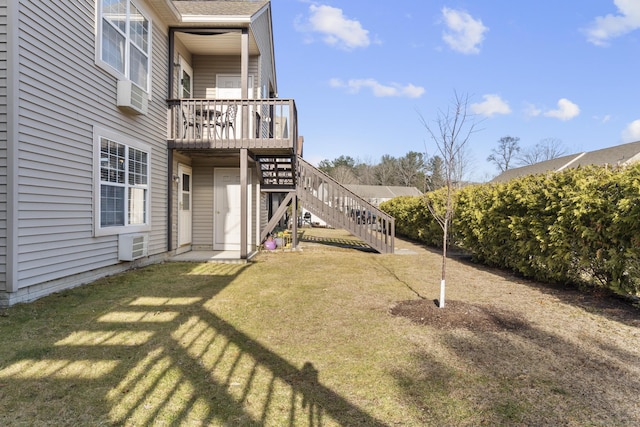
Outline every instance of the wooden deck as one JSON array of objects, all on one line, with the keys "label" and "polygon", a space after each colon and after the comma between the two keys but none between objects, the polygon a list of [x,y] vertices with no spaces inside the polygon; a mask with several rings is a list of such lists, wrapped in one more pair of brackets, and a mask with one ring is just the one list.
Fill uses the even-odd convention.
[{"label": "wooden deck", "polygon": [[275,99],[255,99],[233,100],[209,99],[180,99],[168,101],[168,117],[167,121],[168,135],[168,149],[248,149],[260,153],[296,153],[298,137],[296,106],[293,100]]}]

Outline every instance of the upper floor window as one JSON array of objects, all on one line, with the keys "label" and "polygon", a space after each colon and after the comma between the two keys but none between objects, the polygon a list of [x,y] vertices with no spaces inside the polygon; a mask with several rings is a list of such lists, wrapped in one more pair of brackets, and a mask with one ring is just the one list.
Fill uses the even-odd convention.
[{"label": "upper floor window", "polygon": [[146,91],[148,90],[150,75],[151,31],[151,22],[146,13],[132,0],[99,0],[99,60],[112,68],[119,74],[129,79]]}]

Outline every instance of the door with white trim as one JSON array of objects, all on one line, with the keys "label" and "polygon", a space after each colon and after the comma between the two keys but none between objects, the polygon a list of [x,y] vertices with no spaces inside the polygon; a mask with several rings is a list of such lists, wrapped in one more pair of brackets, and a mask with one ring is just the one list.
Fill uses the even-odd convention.
[{"label": "door with white trim", "polygon": [[178,164],[178,221],[178,247],[184,246],[192,243],[192,168],[183,164]]},{"label": "door with white trim", "polygon": [[[236,168],[216,168],[214,171],[214,250],[240,250],[241,201],[240,169]],[[248,196],[247,205],[248,212],[251,212],[251,198]],[[248,234],[251,235],[250,225],[248,225]],[[250,194],[250,185],[248,189],[248,194]]]}]

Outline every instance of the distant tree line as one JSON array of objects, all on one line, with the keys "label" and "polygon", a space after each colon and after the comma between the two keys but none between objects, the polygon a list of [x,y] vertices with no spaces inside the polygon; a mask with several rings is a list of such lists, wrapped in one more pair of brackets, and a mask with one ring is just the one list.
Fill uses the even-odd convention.
[{"label": "distant tree line", "polygon": [[441,156],[429,157],[422,153],[411,151],[402,157],[394,157],[390,155],[383,155],[378,163],[374,164],[358,160],[351,157],[342,155],[334,160],[325,159],[319,163],[318,168],[343,185],[355,184],[364,185],[379,185],[415,187],[424,192],[434,190],[442,187],[446,184],[444,173],[444,165]]},{"label": "distant tree line", "polygon": [[[319,163],[318,168],[343,185],[355,184],[364,185],[382,185],[415,187],[424,192],[440,189],[446,185],[445,166],[441,155],[428,156],[421,152],[411,151],[401,157],[394,157],[390,155],[383,155],[378,163],[367,162],[348,156],[342,155],[332,160],[325,159]],[[566,152],[561,140],[556,138],[545,138],[533,146],[524,148],[520,144],[520,137],[505,136],[500,139],[496,148],[492,149],[487,161],[492,163],[502,172],[515,167],[529,165],[563,156]],[[460,158],[455,161],[455,168],[467,169],[469,161],[464,156],[464,150],[460,150]],[[460,181],[465,173],[462,169],[457,176],[453,177],[453,181]]]}]

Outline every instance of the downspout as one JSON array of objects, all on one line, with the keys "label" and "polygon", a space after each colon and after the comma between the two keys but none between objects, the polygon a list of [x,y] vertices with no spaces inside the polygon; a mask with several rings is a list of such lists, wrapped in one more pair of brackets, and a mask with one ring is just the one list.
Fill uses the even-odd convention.
[{"label": "downspout", "polygon": [[[173,208],[172,204],[173,198],[173,187],[174,183],[173,178],[173,149],[167,148],[167,251],[170,252],[173,250],[172,240],[173,230]],[[169,29],[168,58],[168,80],[167,93],[168,97],[172,97],[173,91],[174,69],[174,57],[173,59],[174,46],[175,30],[172,28]]]},{"label": "downspout", "polygon": [[18,291],[18,243],[17,239],[18,215],[18,183],[19,147],[18,131],[20,113],[19,92],[19,61],[18,40],[19,36],[18,13],[18,1],[10,0],[6,3],[7,11],[7,45],[6,72],[7,94],[6,98],[7,106],[7,137],[6,196],[6,279],[5,290],[11,293]]},{"label": "downspout", "polygon": [[173,193],[173,189],[174,183],[172,170],[173,166],[173,149],[167,149],[167,195],[168,199],[167,224],[167,251],[170,252],[173,250],[172,240],[173,222],[172,207]]},{"label": "downspout", "polygon": [[[240,259],[248,259],[248,252],[247,248],[248,240],[248,220],[249,216],[248,207],[248,150],[243,147],[240,151],[240,213],[241,217],[240,222]],[[244,100],[248,99],[248,77],[249,55],[249,44],[248,29],[243,27],[241,35],[241,98]],[[242,138],[248,138],[249,109],[247,104],[244,101],[242,104]]]},{"label": "downspout", "polygon": [[247,248],[248,242],[248,220],[249,216],[248,209],[248,161],[248,151],[246,148],[240,149],[240,229],[240,259],[248,259],[248,252]]},{"label": "downspout", "polygon": [[[248,99],[248,78],[249,56],[249,37],[247,28],[243,28],[241,35],[241,99],[245,100]],[[248,134],[248,124],[250,119],[248,115],[248,105],[243,102],[242,105],[242,132],[241,134],[243,138],[247,138]]]}]

